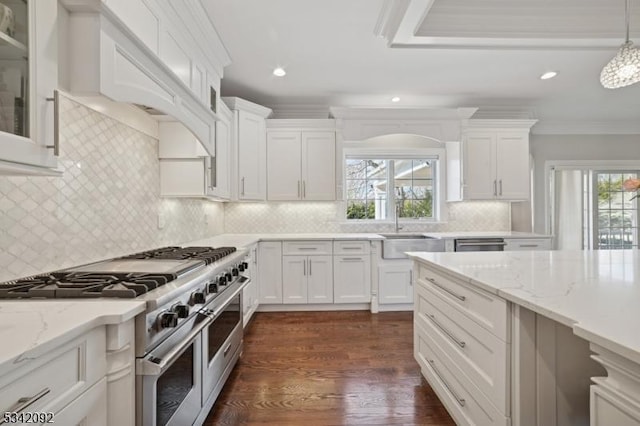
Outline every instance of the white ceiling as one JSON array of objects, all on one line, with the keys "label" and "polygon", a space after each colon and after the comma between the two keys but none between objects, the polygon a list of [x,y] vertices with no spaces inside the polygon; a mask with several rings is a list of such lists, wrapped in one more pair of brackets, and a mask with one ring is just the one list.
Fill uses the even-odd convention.
[{"label": "white ceiling", "polygon": [[[228,0],[202,0],[232,59],[232,64],[226,68],[221,91],[224,96],[238,96],[274,108],[278,113],[302,116],[327,116],[329,106],[420,107],[477,107],[488,116],[530,115],[541,120],[536,127],[550,129],[569,123],[575,128],[603,129],[623,132],[640,128],[640,84],[617,90],[604,89],[599,82],[600,70],[614,55],[624,38],[624,0],[497,0],[482,2],[475,0]],[[511,34],[500,34],[499,27],[509,14],[532,25],[512,8],[499,14],[468,13],[467,4],[479,13],[486,4],[486,11],[497,10],[507,3],[518,4],[525,14],[534,10],[541,29],[534,36],[538,41],[546,34],[545,47],[518,46],[518,41],[530,28],[511,25]],[[412,47],[389,47],[408,21],[418,24],[421,40],[428,34],[429,25],[447,38],[447,47],[418,43]],[[471,46],[453,37],[462,19],[473,20],[473,30],[463,36],[481,40],[480,46]],[[560,39],[592,40],[598,47],[570,47],[554,42]],[[640,16],[634,0],[632,36],[640,45]],[[288,76],[282,78],[272,76],[272,69],[277,66],[285,67]],[[538,77],[549,69],[559,73],[555,79],[543,81]],[[417,8],[397,23],[390,11],[399,14],[411,7]],[[602,22],[590,36],[585,31],[599,15]],[[560,16],[568,18],[567,32],[563,31]],[[374,35],[383,23],[386,38]],[[613,34],[616,18],[620,26],[617,37]],[[394,105],[389,99],[398,95],[402,101]],[[522,28],[521,34],[514,34],[513,29]],[[425,12],[416,19],[420,7]],[[490,26],[483,35],[482,25]],[[546,27],[545,12],[551,24]]]}]

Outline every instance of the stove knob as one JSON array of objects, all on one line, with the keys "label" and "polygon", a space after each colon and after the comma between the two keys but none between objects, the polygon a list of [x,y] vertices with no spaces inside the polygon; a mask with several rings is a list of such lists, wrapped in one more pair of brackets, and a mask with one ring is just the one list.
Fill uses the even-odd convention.
[{"label": "stove knob", "polygon": [[234,276],[238,276],[239,274],[239,268],[233,268],[232,271],[232,275]]},{"label": "stove knob", "polygon": [[173,328],[177,326],[178,322],[178,314],[174,312],[164,312],[166,313],[162,313],[159,317],[159,324],[160,328]]},{"label": "stove knob", "polygon": [[218,283],[214,282],[210,282],[208,285],[208,293],[211,294],[218,293]]},{"label": "stove knob", "polygon": [[238,270],[241,272],[245,271],[246,267],[245,268],[245,263],[243,262],[239,264],[238,265]]},{"label": "stove knob", "polygon": [[191,294],[191,300],[192,304],[204,304],[205,302],[205,295],[204,293],[200,291],[196,291]]},{"label": "stove knob", "polygon": [[227,272],[225,275],[227,282],[231,282],[233,279],[233,277],[231,273]]},{"label": "stove knob", "polygon": [[189,314],[189,307],[188,305],[178,304],[179,305],[175,305],[172,309],[173,312],[176,313],[179,318],[186,318]]},{"label": "stove knob", "polygon": [[242,265],[244,269],[244,270],[248,270],[249,268],[249,264],[246,262],[242,262],[241,266]]},{"label": "stove knob", "polygon": [[218,285],[221,286],[226,286],[227,284],[227,280],[226,276],[221,276],[218,280]]}]

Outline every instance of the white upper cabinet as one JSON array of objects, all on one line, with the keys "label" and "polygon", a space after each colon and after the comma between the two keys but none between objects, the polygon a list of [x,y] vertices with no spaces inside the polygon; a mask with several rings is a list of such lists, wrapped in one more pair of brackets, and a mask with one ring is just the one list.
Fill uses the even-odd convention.
[{"label": "white upper cabinet", "polygon": [[219,104],[219,113],[220,119],[216,124],[216,133],[215,156],[210,158],[210,163],[208,169],[208,191],[210,195],[216,198],[224,200],[229,200],[231,196],[231,169],[230,164],[232,125],[233,115],[229,109],[222,103]]},{"label": "white upper cabinet", "polygon": [[262,201],[266,199],[266,135],[265,120],[271,113],[271,109],[237,98],[223,98],[233,113],[232,145],[233,151],[231,162],[234,167],[232,174],[232,189],[235,188],[235,200]]},{"label": "white upper cabinet", "polygon": [[56,91],[58,86],[57,0],[30,0],[28,1],[7,1],[3,2],[13,13],[15,25],[0,33],[0,57],[2,64],[0,72],[0,174],[55,174],[59,150],[57,126],[57,112],[58,103]]},{"label": "white upper cabinet", "polygon": [[[464,200],[528,200],[530,196],[530,174],[529,129],[536,121],[486,120],[469,120],[469,125],[463,132],[463,181],[462,192]],[[448,185],[456,185],[450,181]]]},{"label": "white upper cabinet", "polygon": [[335,130],[310,130],[300,126],[315,126],[334,127],[334,120],[268,120],[267,145],[267,200],[306,200],[311,201],[336,199],[335,182]]}]

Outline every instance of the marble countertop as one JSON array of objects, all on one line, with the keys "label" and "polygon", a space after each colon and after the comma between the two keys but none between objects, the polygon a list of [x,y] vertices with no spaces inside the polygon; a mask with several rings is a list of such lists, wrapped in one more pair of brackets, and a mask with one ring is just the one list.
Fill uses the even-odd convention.
[{"label": "marble countertop", "polygon": [[0,302],[0,367],[0,376],[18,367],[24,362],[40,356],[98,326],[110,324],[119,324],[132,318],[144,310],[145,303],[141,301],[123,300],[84,300],[80,303],[70,299],[65,300],[10,300]]},{"label": "marble countertop", "polygon": [[454,275],[465,282],[483,289],[572,328],[577,335],[640,363],[640,334],[637,329],[640,324],[640,250],[597,251],[535,251],[452,253],[410,253],[410,258],[427,263],[436,270]]},{"label": "marble countertop", "polygon": [[547,238],[551,238],[551,235],[524,232],[512,231],[454,231],[452,232],[423,232],[422,234],[433,238],[444,239],[467,238],[519,238],[526,239]]}]

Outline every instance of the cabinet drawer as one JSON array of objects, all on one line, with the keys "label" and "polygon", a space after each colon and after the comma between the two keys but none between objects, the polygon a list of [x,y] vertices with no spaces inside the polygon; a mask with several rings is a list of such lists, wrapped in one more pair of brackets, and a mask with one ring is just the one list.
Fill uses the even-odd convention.
[{"label": "cabinet drawer", "polygon": [[333,250],[335,255],[367,254],[371,253],[370,252],[370,245],[369,241],[333,241]]},{"label": "cabinet drawer", "polygon": [[552,250],[551,239],[547,238],[541,238],[539,239],[505,239],[506,244],[504,249],[507,251],[542,250]]},{"label": "cabinet drawer", "polygon": [[416,294],[417,298],[415,305],[415,321],[419,323],[432,340],[440,347],[447,356],[487,397],[502,413],[509,414],[509,408],[507,395],[509,394],[509,355],[510,345],[501,340],[451,306],[435,294],[423,287],[419,287]]},{"label": "cabinet drawer", "polygon": [[495,425],[508,426],[509,418],[500,413],[485,396],[460,370],[437,346],[420,324],[416,322],[414,326],[414,356],[421,367],[422,373],[454,419],[457,425]]},{"label": "cabinet drawer", "polygon": [[422,264],[419,264],[418,277],[418,285],[425,287],[441,297],[452,305],[456,307],[473,320],[488,330],[500,339],[506,342],[510,342],[508,323],[508,306],[505,300],[489,293],[461,282],[453,277],[448,277],[443,274],[437,273]]},{"label": "cabinet drawer", "polygon": [[56,412],[93,385],[106,374],[106,335],[104,327],[100,327],[38,358],[29,361],[11,373],[6,375],[0,379],[0,412],[15,411],[19,400],[33,398],[34,402],[24,409],[27,411],[49,411]]},{"label": "cabinet drawer", "polygon": [[332,255],[332,241],[285,241],[283,244],[283,255]]}]

